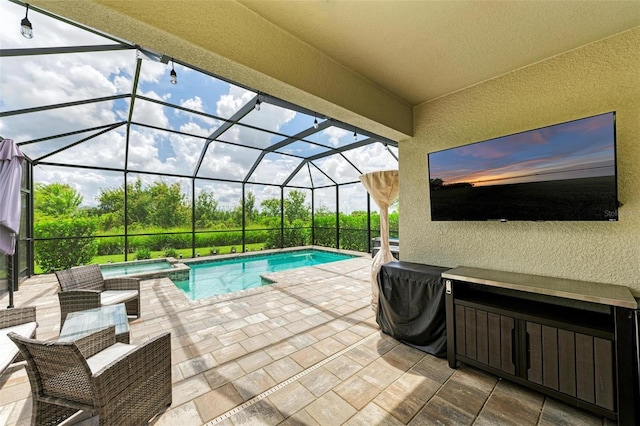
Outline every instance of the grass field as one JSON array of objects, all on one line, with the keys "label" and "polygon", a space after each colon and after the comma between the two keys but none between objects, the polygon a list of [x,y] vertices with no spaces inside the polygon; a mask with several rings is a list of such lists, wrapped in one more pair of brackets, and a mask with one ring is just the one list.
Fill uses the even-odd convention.
[{"label": "grass field", "polygon": [[564,221],[571,220],[606,220],[617,219],[617,200],[615,176],[599,177],[552,181],[476,187],[443,189],[431,192],[431,203],[432,221],[457,221],[464,220],[471,221],[502,220]]}]

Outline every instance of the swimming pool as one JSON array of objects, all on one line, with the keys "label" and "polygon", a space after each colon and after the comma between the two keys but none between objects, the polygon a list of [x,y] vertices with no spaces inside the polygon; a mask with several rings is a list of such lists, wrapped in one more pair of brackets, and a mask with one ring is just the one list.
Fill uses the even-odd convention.
[{"label": "swimming pool", "polygon": [[247,256],[240,256],[231,258],[194,263],[189,263],[190,270],[189,279],[179,280],[173,279],[174,284],[186,294],[191,300],[195,300],[262,286],[271,283],[260,276],[268,273],[355,258],[351,255],[311,249],[291,251]]}]

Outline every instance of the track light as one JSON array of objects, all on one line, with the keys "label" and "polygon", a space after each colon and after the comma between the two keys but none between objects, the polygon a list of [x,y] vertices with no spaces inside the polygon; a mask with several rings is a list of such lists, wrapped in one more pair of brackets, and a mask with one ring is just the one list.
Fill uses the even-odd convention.
[{"label": "track light", "polygon": [[260,99],[259,100],[259,96],[258,98],[255,105],[255,109],[256,111],[260,111],[261,107],[261,103],[262,103]]},{"label": "track light", "polygon": [[174,62],[172,58],[172,69],[170,73],[170,83],[175,85],[176,83],[177,85],[177,74],[174,68]]},{"label": "track light", "polygon": [[314,117],[314,121],[313,125],[314,129],[318,129],[319,125],[317,118],[318,117]]},{"label": "track light", "polygon": [[21,33],[25,38],[29,39],[33,38],[33,32],[32,25],[27,16],[28,16],[29,6],[30,5],[26,4],[26,13],[24,18],[22,19],[21,24]]},{"label": "track light", "polygon": [[353,135],[354,141],[357,141],[357,134],[355,130],[354,131]]}]

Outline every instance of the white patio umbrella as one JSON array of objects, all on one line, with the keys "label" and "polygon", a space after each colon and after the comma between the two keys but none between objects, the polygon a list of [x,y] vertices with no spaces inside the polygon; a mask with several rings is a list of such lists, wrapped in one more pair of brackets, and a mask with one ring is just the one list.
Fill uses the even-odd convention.
[{"label": "white patio umbrella", "polygon": [[0,143],[0,252],[12,256],[15,252],[16,236],[19,231],[21,211],[20,202],[20,189],[22,169],[21,164],[24,159],[24,155],[20,151],[14,141],[10,139],[3,139]]},{"label": "white patio umbrella", "polygon": [[378,287],[378,274],[382,265],[394,259],[389,247],[389,234],[388,209],[391,204],[397,198],[399,191],[399,179],[397,170],[387,170],[368,173],[360,176],[360,180],[380,209],[380,229],[381,247],[377,254],[373,258],[371,273],[371,308],[377,313],[378,299],[379,294]]}]

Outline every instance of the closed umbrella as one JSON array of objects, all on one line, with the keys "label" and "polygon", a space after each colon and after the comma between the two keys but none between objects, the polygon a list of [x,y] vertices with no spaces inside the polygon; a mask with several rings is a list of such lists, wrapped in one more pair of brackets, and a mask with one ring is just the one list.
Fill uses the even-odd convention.
[{"label": "closed umbrella", "polygon": [[379,294],[377,278],[379,270],[383,264],[394,260],[389,247],[389,235],[388,212],[389,207],[397,197],[399,192],[399,179],[397,170],[387,170],[368,173],[360,176],[360,179],[363,185],[374,200],[380,209],[380,226],[381,248],[373,259],[371,273],[372,296],[371,301],[371,308],[377,312]]},{"label": "closed umbrella", "polygon": [[16,235],[19,231],[21,211],[20,202],[20,189],[22,169],[21,164],[24,159],[24,155],[20,151],[14,141],[10,139],[5,139],[0,142],[0,252],[12,256],[15,252]]},{"label": "closed umbrella", "polygon": [[[13,255],[15,252],[15,245],[20,226],[21,207],[20,204],[20,189],[22,170],[21,164],[24,159],[24,155],[20,151],[13,140],[0,138],[0,254]],[[9,307],[13,307],[13,284],[9,285],[9,295],[10,302]]]}]

